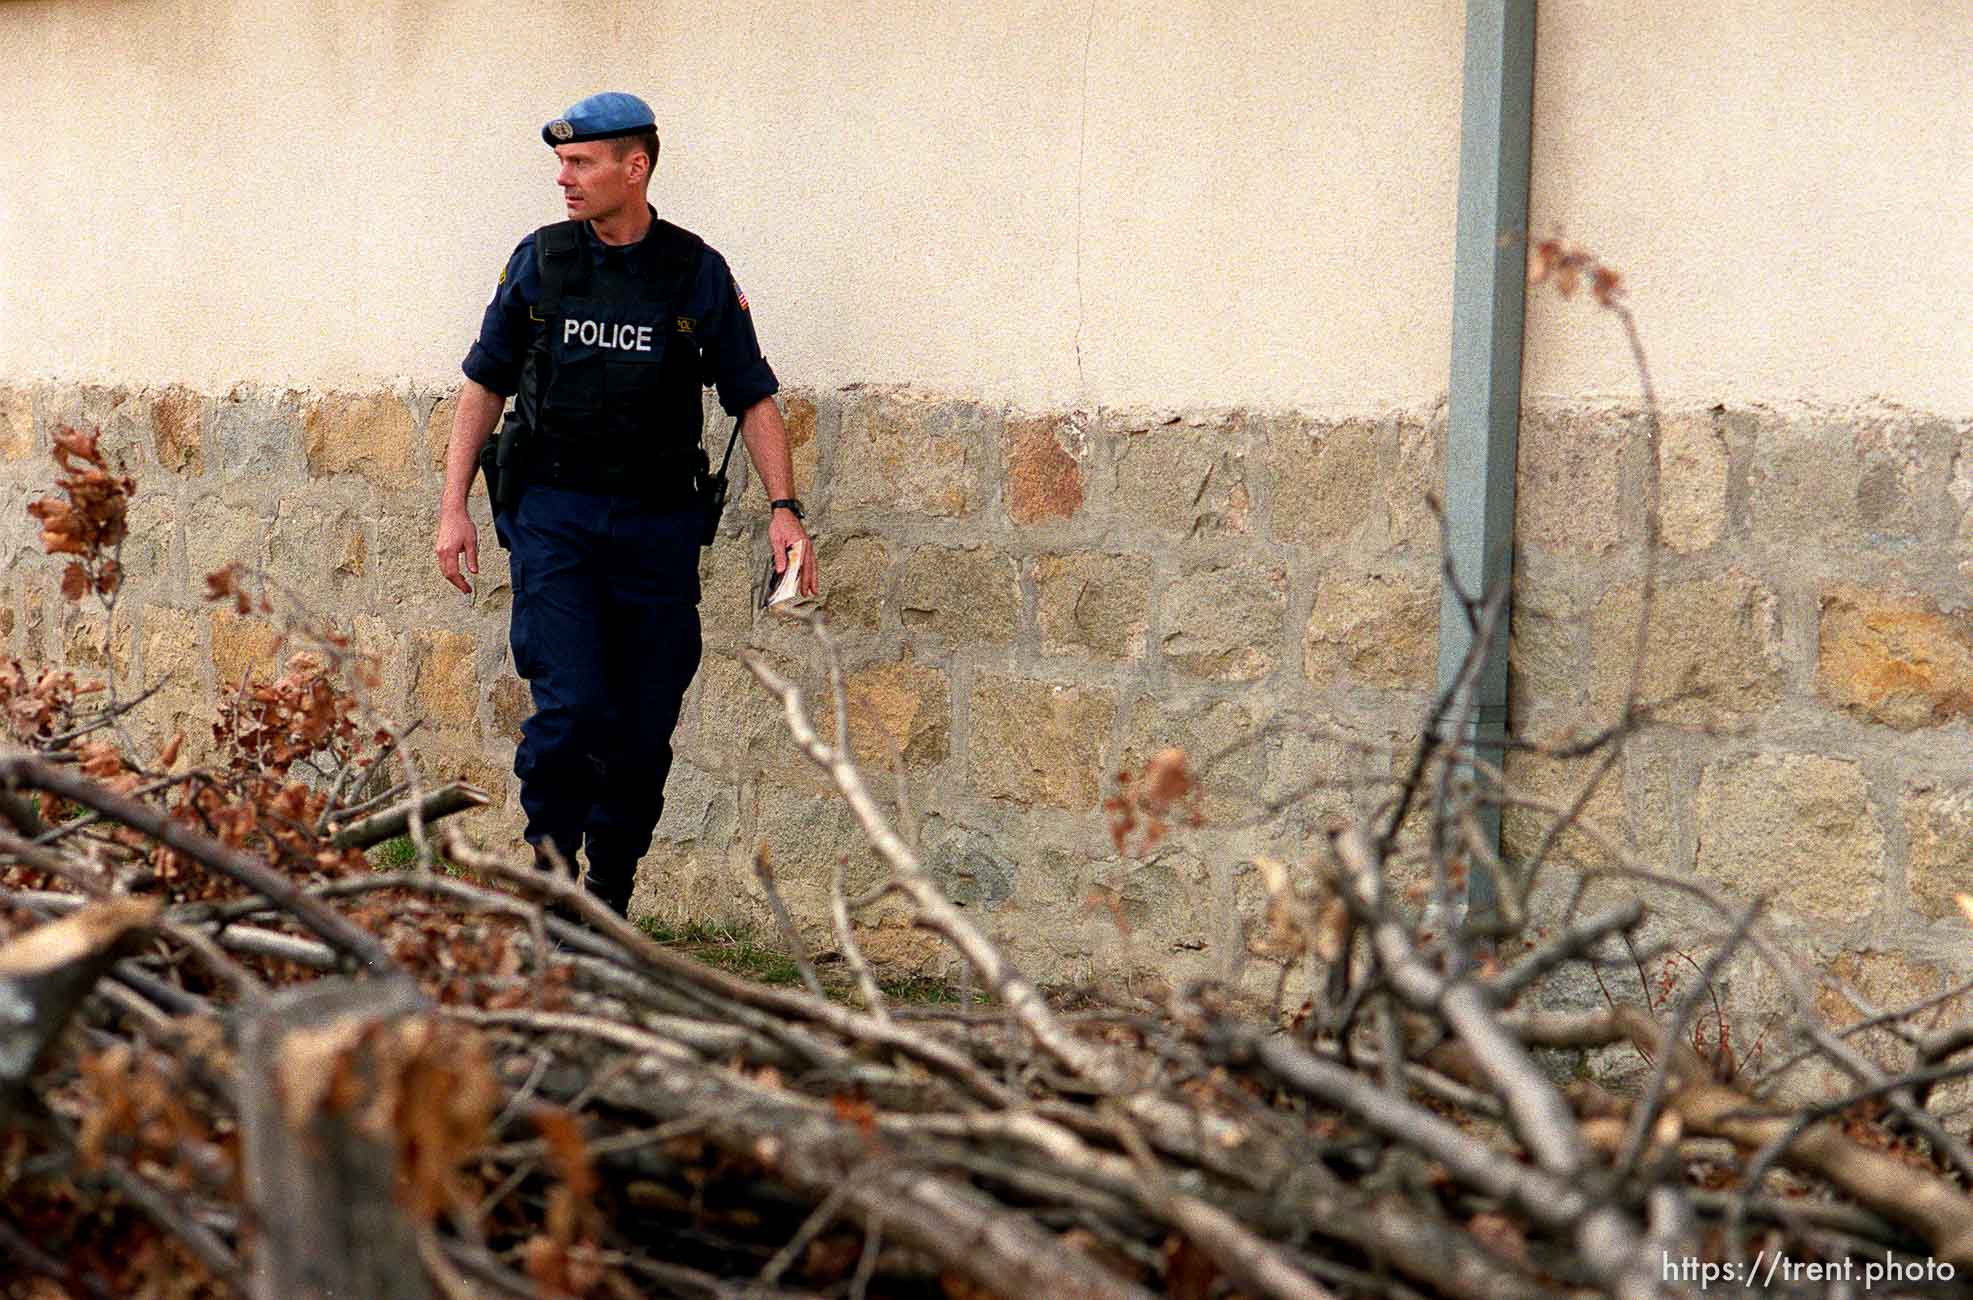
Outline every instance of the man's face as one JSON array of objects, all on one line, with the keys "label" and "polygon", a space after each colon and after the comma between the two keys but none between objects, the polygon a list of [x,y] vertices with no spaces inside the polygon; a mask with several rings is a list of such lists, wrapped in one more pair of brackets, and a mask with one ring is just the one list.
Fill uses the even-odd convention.
[{"label": "man's face", "polygon": [[605,140],[558,145],[554,150],[560,163],[556,182],[564,191],[567,215],[572,220],[607,220],[640,199],[635,184],[643,178],[648,166],[642,151],[633,151],[623,158],[618,158],[616,142]]}]

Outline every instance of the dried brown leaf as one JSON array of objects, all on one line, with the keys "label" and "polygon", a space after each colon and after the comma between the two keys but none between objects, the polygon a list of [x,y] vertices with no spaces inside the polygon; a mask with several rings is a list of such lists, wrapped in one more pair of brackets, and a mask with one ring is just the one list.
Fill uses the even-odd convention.
[{"label": "dried brown leaf", "polygon": [[1211,1257],[1188,1238],[1173,1233],[1164,1243],[1166,1294],[1174,1300],[1209,1300],[1220,1272]]},{"label": "dried brown leaf", "polygon": [[121,756],[114,744],[100,740],[87,740],[77,746],[80,771],[95,780],[108,780],[122,773],[125,765]]},{"label": "dried brown leaf", "polygon": [[1541,241],[1531,248],[1528,263],[1528,283],[1532,286],[1540,285],[1551,275],[1560,256],[1558,240],[1550,239]]},{"label": "dried brown leaf", "polygon": [[52,454],[65,470],[72,468],[68,461],[72,458],[100,467],[103,463],[98,448],[98,433],[93,431],[87,432],[64,425],[54,433]]},{"label": "dried brown leaf", "polygon": [[537,1109],[534,1116],[537,1128],[548,1147],[549,1165],[578,1198],[585,1200],[593,1193],[597,1184],[586,1141],[579,1120],[569,1112],[558,1107],[543,1105]]},{"label": "dried brown leaf", "polygon": [[1334,964],[1346,955],[1351,930],[1350,918],[1347,907],[1341,899],[1332,897],[1323,904],[1318,915],[1315,948],[1316,953],[1325,963]]},{"label": "dried brown leaf", "polygon": [[840,1122],[852,1125],[867,1139],[875,1136],[877,1119],[877,1108],[866,1099],[849,1094],[838,1093],[831,1097],[831,1107],[836,1119]]},{"label": "dried brown leaf", "polygon": [[1160,811],[1184,798],[1194,788],[1194,781],[1188,769],[1187,753],[1182,748],[1168,747],[1155,754],[1146,766],[1145,775],[1147,791],[1145,798],[1147,806],[1154,811]]}]

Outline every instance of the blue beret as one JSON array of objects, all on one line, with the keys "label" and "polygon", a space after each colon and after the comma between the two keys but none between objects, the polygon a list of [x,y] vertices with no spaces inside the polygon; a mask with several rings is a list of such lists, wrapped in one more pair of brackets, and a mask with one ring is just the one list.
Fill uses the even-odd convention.
[{"label": "blue beret", "polygon": [[545,124],[542,130],[542,139],[550,146],[626,136],[655,129],[655,118],[649,105],[637,96],[620,92],[603,92],[585,98],[570,107],[564,115]]}]

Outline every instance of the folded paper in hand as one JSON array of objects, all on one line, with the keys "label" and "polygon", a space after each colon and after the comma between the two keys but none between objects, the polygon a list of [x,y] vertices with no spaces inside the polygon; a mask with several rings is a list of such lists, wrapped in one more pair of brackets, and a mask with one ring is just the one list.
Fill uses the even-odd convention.
[{"label": "folded paper in hand", "polygon": [[763,581],[764,598],[761,607],[793,617],[804,616],[821,603],[816,597],[803,595],[799,588],[807,543],[795,542],[787,552],[787,568],[778,576],[774,573],[771,555]]}]

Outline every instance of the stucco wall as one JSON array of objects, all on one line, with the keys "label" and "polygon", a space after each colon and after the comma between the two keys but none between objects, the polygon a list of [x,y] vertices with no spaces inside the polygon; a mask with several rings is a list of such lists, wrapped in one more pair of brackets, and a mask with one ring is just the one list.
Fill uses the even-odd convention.
[{"label": "stucco wall", "polygon": [[[820,0],[722,5],[332,3],[10,0],[0,6],[8,128],[0,137],[0,377],[359,388],[386,381],[449,384],[503,257],[526,228],[560,216],[538,123],[593,88],[625,85],[653,100],[667,141],[655,202],[728,252],[756,304],[770,355],[790,383],[906,382],[1041,406],[1252,403],[1342,411],[1431,402],[1444,388],[1463,20],[1461,4],[1040,3],[845,5]],[[1956,5],[1614,6],[1552,0],[1540,7],[1534,225],[1590,241],[1629,273],[1668,397],[1892,399],[1954,415],[1973,410],[1970,160],[1973,17]],[[1575,337],[1542,306],[1532,319],[1531,392],[1629,392],[1621,360],[1599,340]]]},{"label": "stucco wall", "polygon": [[[1657,380],[1672,399],[1844,402],[1883,398],[1957,417],[1973,413],[1973,200],[1973,98],[1964,84],[1973,60],[1973,8],[1906,2],[1862,5],[1774,0],[1729,4],[1618,5],[1542,0],[1539,6],[1531,224],[1538,235],[1559,232],[1594,245],[1625,272],[1650,342]],[[1572,335],[1578,321],[1548,297],[1531,302],[1526,389],[1535,398],[1636,393],[1623,349]]]}]

